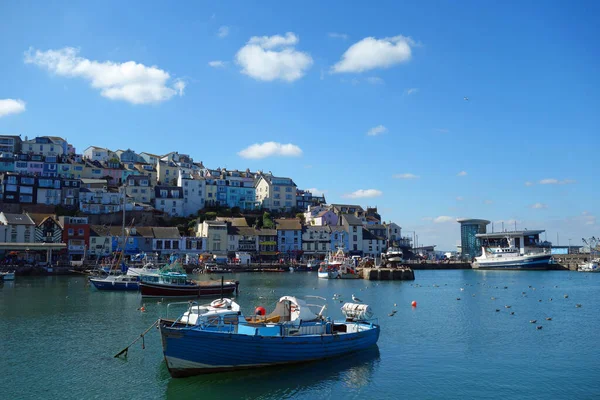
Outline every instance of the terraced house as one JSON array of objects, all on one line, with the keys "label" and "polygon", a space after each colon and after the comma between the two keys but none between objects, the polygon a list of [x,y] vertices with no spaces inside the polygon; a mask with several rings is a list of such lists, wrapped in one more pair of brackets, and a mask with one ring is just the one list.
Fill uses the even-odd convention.
[{"label": "terraced house", "polygon": [[259,172],[255,184],[255,192],[257,207],[261,207],[270,210],[284,210],[289,211],[296,207],[296,196],[297,186],[291,178],[279,177],[274,177],[271,173],[265,174]]}]

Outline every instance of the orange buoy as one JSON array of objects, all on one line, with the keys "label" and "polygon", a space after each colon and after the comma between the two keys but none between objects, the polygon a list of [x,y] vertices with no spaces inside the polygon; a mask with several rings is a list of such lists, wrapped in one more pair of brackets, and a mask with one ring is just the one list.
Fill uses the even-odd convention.
[{"label": "orange buoy", "polygon": [[263,316],[266,315],[266,309],[264,307],[260,306],[257,306],[255,310],[255,315],[259,315]]},{"label": "orange buoy", "polygon": [[143,305],[140,309],[141,312],[145,312],[146,310],[144,306]]},{"label": "orange buoy", "polygon": [[417,306],[417,302],[416,301],[412,301],[411,305],[412,307],[416,307]]}]

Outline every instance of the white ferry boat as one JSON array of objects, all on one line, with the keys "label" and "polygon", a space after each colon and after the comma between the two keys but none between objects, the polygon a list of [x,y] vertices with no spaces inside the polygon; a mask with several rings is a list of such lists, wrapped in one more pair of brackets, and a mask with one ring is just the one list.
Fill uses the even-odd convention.
[{"label": "white ferry boat", "polygon": [[475,236],[483,242],[482,255],[475,258],[474,269],[490,269],[543,270],[548,269],[551,262],[551,254],[549,246],[539,242],[539,235],[544,230],[538,230],[534,231],[519,231],[484,234],[478,234]]}]

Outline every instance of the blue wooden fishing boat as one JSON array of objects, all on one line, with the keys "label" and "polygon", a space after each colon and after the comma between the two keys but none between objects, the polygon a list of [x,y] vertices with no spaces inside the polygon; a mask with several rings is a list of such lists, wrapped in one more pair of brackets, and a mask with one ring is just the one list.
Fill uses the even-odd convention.
[{"label": "blue wooden fishing boat", "polygon": [[160,319],[159,324],[162,340],[164,357],[169,371],[172,377],[182,377],[200,374],[312,361],[334,357],[356,352],[376,345],[379,337],[380,327],[372,318],[372,313],[369,305],[347,303],[341,308],[346,318],[344,321],[333,321],[322,314],[327,306],[322,306],[319,312],[311,310],[314,305],[292,296],[285,296],[280,298],[273,312],[268,315],[257,315],[247,318],[230,303],[223,308],[223,312],[199,314],[192,319],[193,309],[189,310],[177,320]]},{"label": "blue wooden fishing boat", "polygon": [[109,275],[105,277],[98,277],[89,279],[96,289],[100,290],[121,291],[135,291],[139,290],[139,278],[134,276],[126,275]]}]

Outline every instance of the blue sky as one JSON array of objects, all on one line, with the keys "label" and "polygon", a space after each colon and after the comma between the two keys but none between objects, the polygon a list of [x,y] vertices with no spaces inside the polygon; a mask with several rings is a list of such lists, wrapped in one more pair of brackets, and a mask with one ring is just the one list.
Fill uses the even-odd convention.
[{"label": "blue sky", "polygon": [[162,153],[178,150],[211,167],[263,170],[294,178],[299,187],[323,190],[329,201],[377,205],[385,218],[417,233],[421,244],[437,244],[439,249],[453,249],[460,237],[456,217],[484,218],[522,228],[547,230],[548,241],[579,244],[582,237],[599,236],[598,222],[599,73],[600,2],[591,1],[567,2],[512,1],[432,2],[307,2],[303,3],[214,1],[169,3],[161,2],[0,2],[0,134],[55,135],[67,138],[81,152],[89,145]]}]

